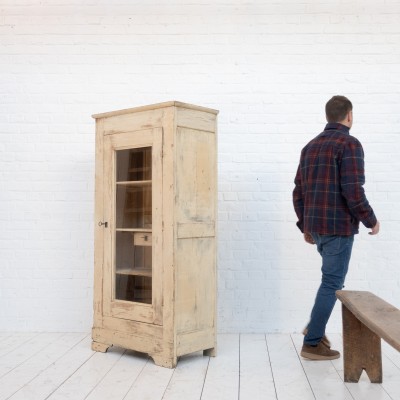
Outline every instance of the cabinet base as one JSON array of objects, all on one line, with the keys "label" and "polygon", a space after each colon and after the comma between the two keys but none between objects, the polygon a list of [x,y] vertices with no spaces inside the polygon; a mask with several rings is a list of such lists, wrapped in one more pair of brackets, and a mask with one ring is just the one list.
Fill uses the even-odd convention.
[{"label": "cabinet base", "polygon": [[102,352],[104,353],[107,352],[108,348],[112,346],[112,345],[107,344],[93,341],[91,345],[91,348],[93,351]]},{"label": "cabinet base", "polygon": [[217,351],[216,347],[208,349],[207,349],[203,351],[203,355],[205,356],[216,357],[217,353]]},{"label": "cabinet base", "polygon": [[[170,358],[160,354],[148,354],[154,361],[155,365],[168,368],[175,368],[177,365],[177,357]],[[93,341],[91,345],[91,350],[99,352],[106,353],[107,351],[112,345],[107,344]],[[208,356],[215,357],[216,355],[216,348],[209,348],[211,349],[204,350],[203,353],[204,356]]]},{"label": "cabinet base", "polygon": [[169,368],[175,368],[177,364],[177,357],[175,357],[169,358],[162,355],[156,354],[149,354],[149,356],[153,359],[154,363],[158,366]]},{"label": "cabinet base", "polygon": [[[217,350],[217,345],[213,330],[197,332],[181,335],[176,340],[178,349],[174,349],[173,344],[154,337],[155,335],[146,334],[146,331],[140,331],[135,325],[129,329],[135,333],[122,332],[115,329],[93,328],[92,335],[92,343],[91,347],[93,351],[106,353],[109,347],[116,346],[147,354],[153,359],[155,365],[170,368],[175,368],[179,357],[184,355],[202,351],[204,356],[215,357]],[[144,328],[139,326],[140,329]]]},{"label": "cabinet base", "polygon": [[[161,354],[149,354],[149,356],[153,359],[154,363],[158,366],[169,368],[175,368],[177,365],[178,358],[176,357],[167,357]],[[217,353],[217,351],[216,347],[208,349],[204,350],[203,351],[203,356],[216,357]]]}]

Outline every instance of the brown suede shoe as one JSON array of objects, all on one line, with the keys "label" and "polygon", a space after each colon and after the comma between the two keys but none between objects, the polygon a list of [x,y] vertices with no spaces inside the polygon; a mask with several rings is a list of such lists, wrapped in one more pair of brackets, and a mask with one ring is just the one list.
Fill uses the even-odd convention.
[{"label": "brown suede shoe", "polygon": [[301,356],[307,359],[314,360],[331,360],[336,359],[340,357],[340,353],[338,351],[332,350],[325,345],[321,342],[314,346],[303,344],[301,352]]},{"label": "brown suede shoe", "polygon": [[[331,343],[328,338],[327,338],[325,334],[321,340],[322,343],[329,348],[331,347]],[[302,332],[304,336],[307,335],[308,329],[306,328],[304,328],[303,332]]]}]

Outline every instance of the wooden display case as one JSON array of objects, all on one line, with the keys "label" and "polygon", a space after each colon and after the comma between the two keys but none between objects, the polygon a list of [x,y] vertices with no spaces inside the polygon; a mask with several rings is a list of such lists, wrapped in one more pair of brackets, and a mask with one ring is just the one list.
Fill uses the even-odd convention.
[{"label": "wooden display case", "polygon": [[216,355],[216,293],[217,147],[217,117],[218,111],[175,101],[94,115],[96,122],[96,183],[95,206],[95,245],[93,350],[105,352],[109,346],[115,345],[149,354],[158,366],[175,367],[178,356],[202,350],[211,355]]}]

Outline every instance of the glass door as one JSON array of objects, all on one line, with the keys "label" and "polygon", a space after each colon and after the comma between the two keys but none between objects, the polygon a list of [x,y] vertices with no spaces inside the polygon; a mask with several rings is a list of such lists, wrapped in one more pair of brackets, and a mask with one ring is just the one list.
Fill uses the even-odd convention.
[{"label": "glass door", "polygon": [[139,148],[116,151],[116,254],[115,299],[150,304],[152,303],[152,171],[152,147]]},{"label": "glass door", "polygon": [[162,251],[161,238],[162,220],[160,215],[162,202],[161,150],[162,136],[161,128],[143,131],[117,134],[106,137],[105,162],[105,173],[108,177],[106,186],[107,190],[105,201],[110,200],[110,204],[105,206],[111,220],[108,238],[109,244],[105,243],[109,251],[109,255],[105,254],[105,258],[108,262],[105,271],[105,293],[109,302],[109,316],[155,323],[161,317],[161,256]]}]

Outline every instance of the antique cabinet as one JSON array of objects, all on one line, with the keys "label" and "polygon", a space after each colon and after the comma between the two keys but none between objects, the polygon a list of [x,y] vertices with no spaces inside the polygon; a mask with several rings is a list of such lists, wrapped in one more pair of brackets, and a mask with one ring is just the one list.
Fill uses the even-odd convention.
[{"label": "antique cabinet", "polygon": [[216,253],[217,133],[217,111],[175,101],[94,115],[96,122],[95,225],[94,320],[92,332],[92,349],[104,352],[113,345],[149,354],[157,365],[175,367],[178,356],[201,350],[210,355],[216,354]]}]

